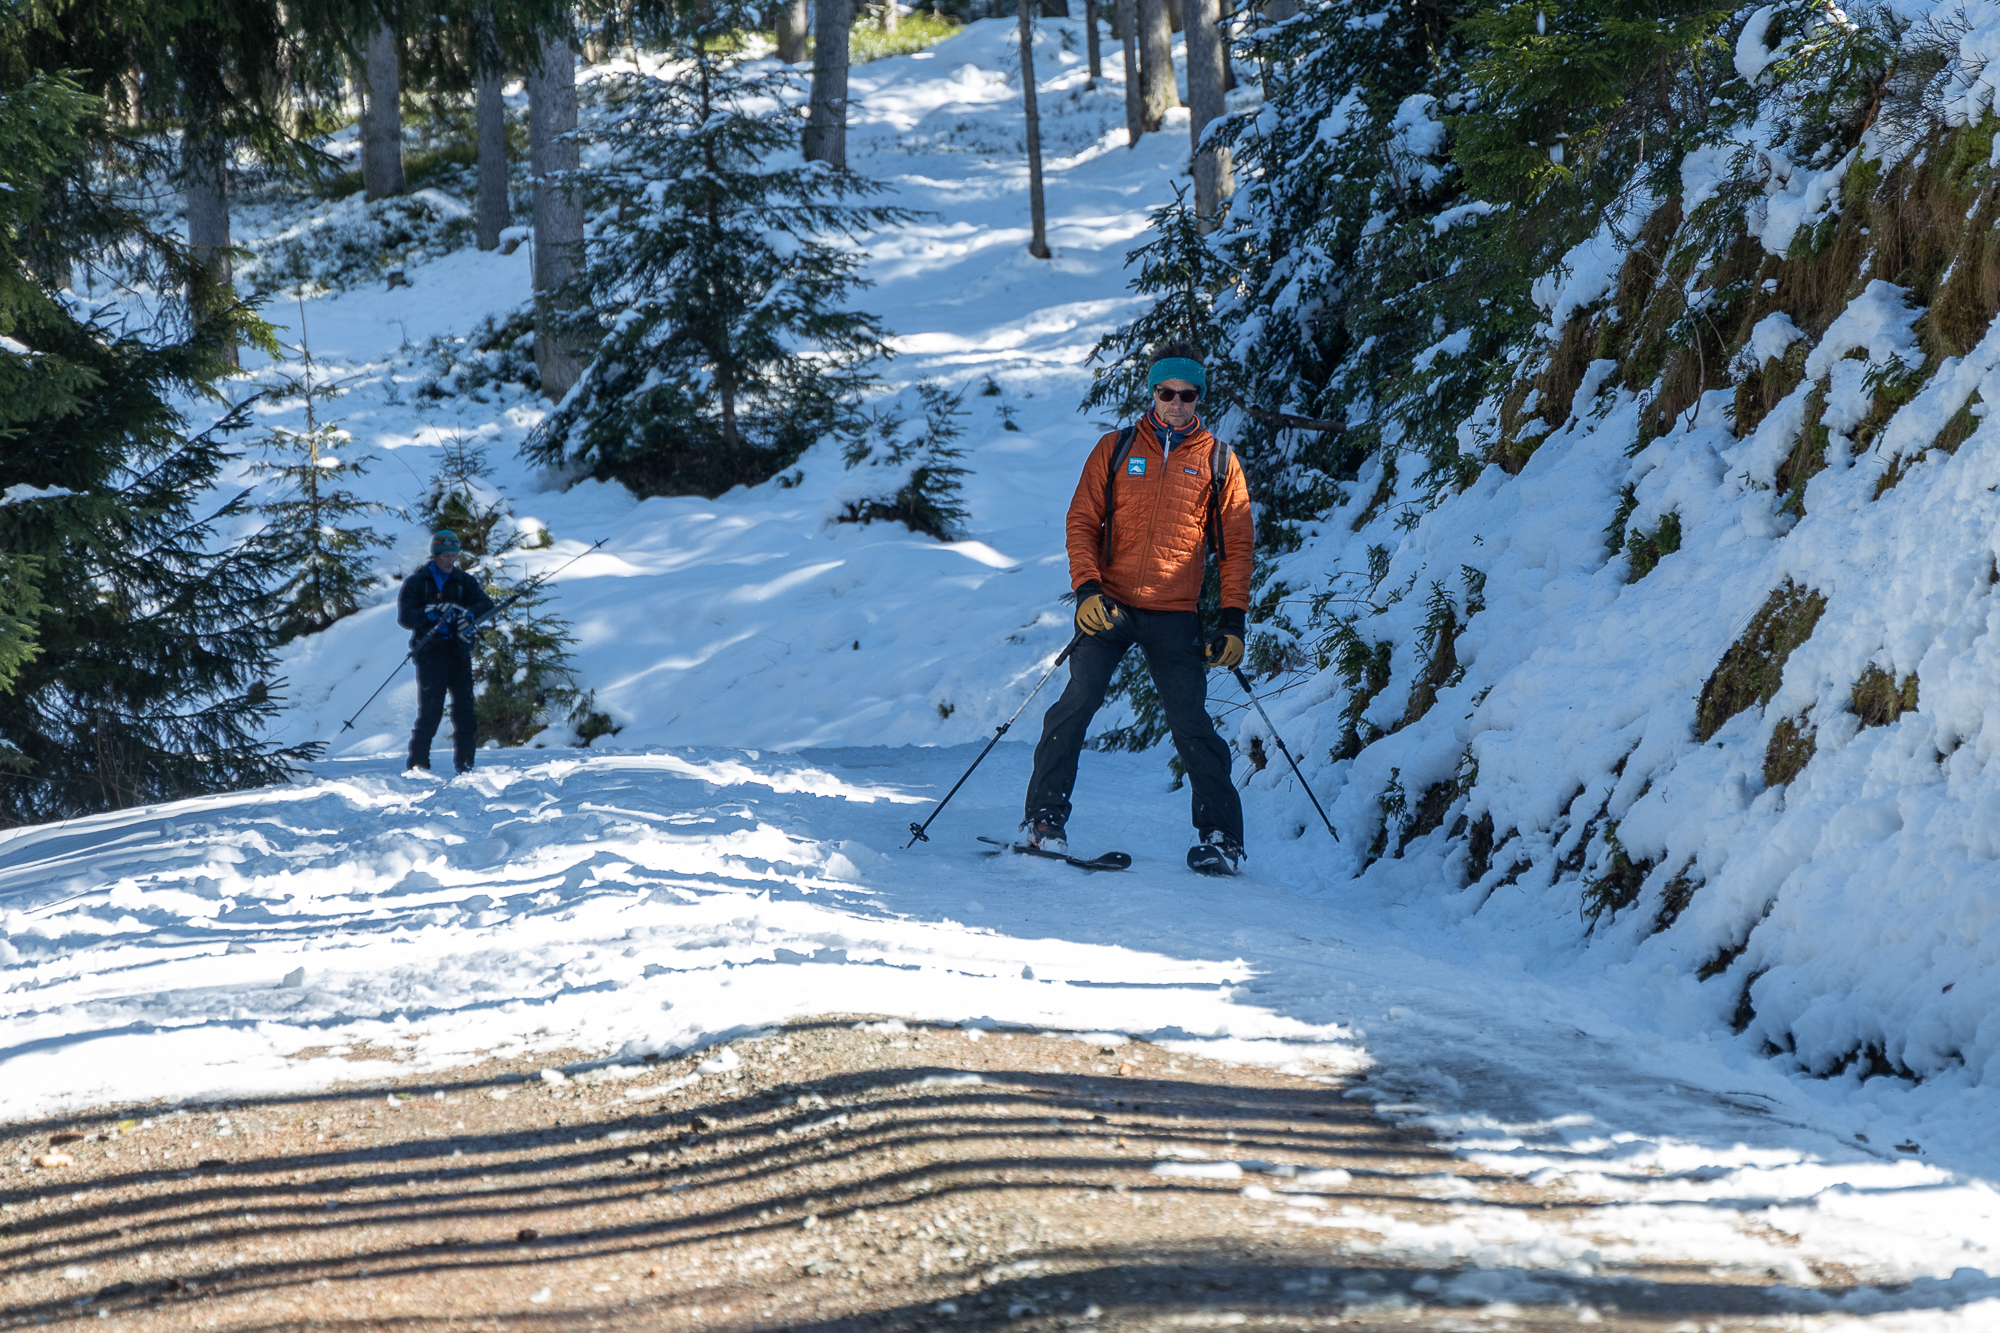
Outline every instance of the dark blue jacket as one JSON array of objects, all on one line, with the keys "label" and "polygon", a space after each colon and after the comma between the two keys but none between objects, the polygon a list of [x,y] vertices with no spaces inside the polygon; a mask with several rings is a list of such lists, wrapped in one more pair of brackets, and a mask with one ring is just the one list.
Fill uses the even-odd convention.
[{"label": "dark blue jacket", "polygon": [[[477,581],[462,570],[455,570],[447,576],[441,590],[435,575],[435,566],[428,560],[403,582],[399,596],[398,624],[412,631],[411,648],[419,647],[438,624],[425,615],[426,608],[439,601],[454,603],[471,611],[475,616],[485,614],[494,606]],[[455,642],[442,636],[437,636],[440,642]]]}]

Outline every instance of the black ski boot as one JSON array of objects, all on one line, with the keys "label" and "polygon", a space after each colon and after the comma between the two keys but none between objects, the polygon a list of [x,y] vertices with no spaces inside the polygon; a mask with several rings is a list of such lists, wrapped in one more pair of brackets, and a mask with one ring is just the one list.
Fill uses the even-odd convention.
[{"label": "black ski boot", "polygon": [[1230,876],[1239,873],[1238,866],[1244,855],[1243,848],[1219,830],[1203,830],[1197,842],[1190,849],[1187,855],[1187,866],[1199,873],[1216,876]]},{"label": "black ski boot", "polygon": [[1060,856],[1068,856],[1065,825],[1060,817],[1045,811],[1031,816],[1022,826],[1026,845],[1044,853]]}]

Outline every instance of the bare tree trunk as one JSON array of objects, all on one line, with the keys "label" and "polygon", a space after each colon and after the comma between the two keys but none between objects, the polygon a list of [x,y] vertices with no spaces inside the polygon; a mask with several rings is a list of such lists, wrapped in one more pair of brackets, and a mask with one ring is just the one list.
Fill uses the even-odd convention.
[{"label": "bare tree trunk", "polygon": [[1034,32],[1033,5],[1027,0],[1021,0],[1017,7],[1021,50],[1021,71],[1026,129],[1026,146],[1029,166],[1030,202],[1032,233],[1029,247],[1031,256],[1043,260],[1051,257],[1047,242],[1036,82],[1033,59],[1033,42]]},{"label": "bare tree trunk", "polygon": [[882,31],[891,34],[897,32],[900,19],[900,14],[898,0],[882,0],[880,22]]},{"label": "bare tree trunk", "polygon": [[1223,89],[1225,93],[1234,90],[1238,85],[1233,63],[1230,57],[1236,10],[1235,0],[1221,0],[1223,67],[1224,72]]},{"label": "bare tree trunk", "polygon": [[1140,66],[1140,87],[1143,129],[1148,133],[1158,130],[1166,113],[1181,104],[1172,59],[1172,45],[1166,0],[1137,0],[1137,20]]},{"label": "bare tree trunk", "polygon": [[1119,17],[1125,79],[1125,98],[1128,134],[1128,147],[1136,147],[1145,130],[1144,107],[1136,42],[1136,0],[1114,0],[1115,10]]},{"label": "bare tree trunk", "polygon": [[1069,0],[1040,0],[1040,11],[1041,17],[1050,18],[1069,18]]},{"label": "bare tree trunk", "polygon": [[854,18],[855,0],[816,0],[813,80],[810,95],[810,118],[804,134],[803,152],[806,159],[826,162],[839,169],[846,168],[845,137],[849,66],[849,35]]},{"label": "bare tree trunk", "polygon": [[1087,88],[1094,89],[1102,74],[1099,23],[1099,0],[1085,0],[1085,21],[1087,32],[1087,53],[1088,79]]},{"label": "bare tree trunk", "polygon": [[120,109],[120,121],[128,127],[137,127],[143,119],[143,80],[140,68],[135,59],[134,63],[127,66],[120,79],[122,94],[122,105]]},{"label": "bare tree trunk", "polygon": [[[223,139],[195,131],[184,140],[184,183],[190,248],[221,285],[228,286],[233,279],[227,169],[228,149]],[[232,345],[225,354],[230,364],[238,364],[236,347]]]},{"label": "bare tree trunk", "polygon": [[[274,53],[274,59],[264,68],[262,80],[267,101],[274,108],[279,125],[287,135],[298,136],[302,130],[300,107],[294,95],[299,48],[293,41],[281,39]],[[276,23],[281,32],[290,31],[292,17],[284,0],[272,6]]]},{"label": "bare tree trunk", "polygon": [[789,64],[797,64],[807,59],[810,22],[807,0],[777,0],[774,22],[779,61]]},{"label": "bare tree trunk", "polygon": [[384,24],[369,38],[364,52],[366,65],[361,129],[362,173],[366,199],[371,201],[404,193],[406,186],[402,155],[400,112],[400,64],[397,35]]},{"label": "bare tree trunk", "polygon": [[508,168],[502,74],[497,71],[479,77],[476,95],[477,192],[475,224],[477,246],[481,250],[494,250],[500,245],[500,233],[510,222]]},{"label": "bare tree trunk", "polygon": [[1166,6],[1170,31],[1174,33],[1184,32],[1185,20],[1183,0],[1166,0]]},{"label": "bare tree trunk", "polygon": [[1226,57],[1220,26],[1219,0],[1185,0],[1187,8],[1186,56],[1193,174],[1196,188],[1196,213],[1202,230],[1210,230],[1216,225],[1219,204],[1233,190],[1233,177],[1228,149],[1219,145],[1202,148],[1204,130],[1226,113],[1223,87]]},{"label": "bare tree trunk", "polygon": [[[1266,0],[1261,9],[1263,26],[1272,26],[1297,15],[1299,11],[1297,0]],[[1275,97],[1274,71],[1272,62],[1267,57],[1260,60],[1260,85],[1267,101]]]},{"label": "bare tree trunk", "polygon": [[537,295],[536,360],[545,395],[559,402],[580,377],[583,368],[570,347],[554,328],[557,292],[578,270],[583,228],[583,210],[573,191],[572,178],[579,165],[579,149],[573,135],[578,120],[574,54],[564,39],[543,36],[540,67],[529,76],[531,169],[534,176],[534,214],[533,287]]}]

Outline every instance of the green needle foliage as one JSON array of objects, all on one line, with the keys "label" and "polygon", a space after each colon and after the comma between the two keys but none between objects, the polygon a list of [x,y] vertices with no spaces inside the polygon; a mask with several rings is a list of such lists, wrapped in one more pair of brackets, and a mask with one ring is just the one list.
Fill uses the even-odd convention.
[{"label": "green needle foliage", "polygon": [[[223,537],[243,511],[239,496],[196,508],[233,456],[220,441],[248,421],[242,408],[224,410],[215,426],[191,436],[177,402],[212,398],[234,348],[249,341],[276,350],[262,324],[115,186],[124,178],[104,165],[130,159],[129,144],[105,122],[101,106],[65,75],[36,65],[16,10],[0,16],[0,335],[0,473],[9,494],[0,514],[0,720],[11,772],[0,781],[0,823],[22,823],[283,780],[317,747],[273,745],[259,735],[276,710],[268,573],[257,545]],[[66,289],[79,266],[147,281],[152,322],[68,297]]]},{"label": "green needle foliage", "polygon": [[[474,650],[475,699],[481,737],[510,747],[524,744],[558,719],[570,718],[582,726],[590,713],[571,666],[570,648],[575,642],[569,622],[546,609],[547,592],[538,587],[482,628]],[[485,450],[461,437],[447,442],[421,505],[420,516],[428,530],[451,529],[462,544],[461,567],[480,582],[488,596],[498,604],[526,585],[509,577],[502,557],[512,550],[551,546],[554,537],[544,528],[530,540],[512,520],[507,497],[491,482]],[[598,734],[615,730],[606,723]]]},{"label": "green needle foliage", "polygon": [[1616,191],[1641,185],[1672,190],[1678,183],[1665,174],[1711,122],[1709,103],[1730,71],[1723,29],[1732,14],[1730,8],[1688,0],[1540,0],[1486,6],[1467,20],[1463,36],[1479,49],[1467,69],[1467,109],[1453,120],[1455,155],[1476,198],[1526,207],[1546,199],[1557,208],[1602,207]]},{"label": "green needle foliage", "polygon": [[872,315],[845,308],[849,295],[862,285],[859,248],[831,243],[912,216],[906,209],[854,202],[883,188],[853,173],[799,160],[796,150],[803,112],[782,99],[791,71],[771,64],[746,64],[719,47],[734,30],[755,27],[749,8],[729,0],[677,5],[661,16],[657,37],[676,61],[665,74],[607,81],[608,114],[580,183],[588,221],[581,274],[556,302],[572,311],[565,332],[576,346],[595,349],[595,359],[576,389],[529,443],[530,456],[621,481],[638,494],[717,494],[735,484],[762,482],[843,423],[871,381],[867,363],[887,354],[884,329]]},{"label": "green needle foliage", "polygon": [[359,499],[345,484],[364,474],[371,455],[341,456],[351,439],[334,423],[313,424],[309,408],[307,429],[301,433],[274,427],[269,433],[267,447],[279,461],[264,460],[252,465],[253,474],[275,478],[282,486],[281,498],[261,503],[256,510],[267,519],[266,544],[273,566],[286,577],[278,592],[281,605],[276,638],[280,644],[323,630],[357,610],[366,588],[377,579],[373,551],[391,544],[390,539],[353,522],[358,516],[391,512],[389,506]]},{"label": "green needle foliage", "polygon": [[[524,744],[557,720],[576,716],[583,698],[572,669],[569,649],[576,641],[568,622],[549,613],[542,605],[546,594],[539,588],[530,591],[481,635],[475,670],[477,712],[481,737],[510,747]],[[497,601],[512,594],[518,586],[488,583],[488,594]]]},{"label": "green needle foliage", "polygon": [[[1235,417],[1230,433],[1264,511],[1259,533],[1278,547],[1295,543],[1279,532],[1346,498],[1342,487],[1370,454],[1397,465],[1405,442],[1400,426],[1385,413],[1420,352],[1447,337],[1465,310],[1432,310],[1430,293],[1455,263],[1435,221],[1461,200],[1462,179],[1449,158],[1443,115],[1461,88],[1467,49],[1461,27],[1475,5],[1446,1],[1371,11],[1340,3],[1312,9],[1283,25],[1252,33],[1248,51],[1269,67],[1267,106],[1222,128],[1239,165],[1239,188],[1227,228],[1212,240],[1231,261],[1214,313],[1234,395],[1267,415]],[[1349,424],[1343,433],[1289,430],[1273,425],[1273,414]],[[1449,369],[1469,362],[1479,383],[1475,356],[1439,356]],[[1445,410],[1463,410],[1467,394],[1460,392]]]},{"label": "green needle foliage", "polygon": [[963,389],[953,393],[931,379],[916,385],[924,417],[922,429],[914,436],[903,436],[904,418],[898,413],[876,414],[851,437],[843,455],[849,468],[867,464],[888,469],[899,479],[892,494],[851,502],[839,519],[844,522],[900,521],[912,530],[946,541],[958,537],[969,514],[963,503],[964,449],[959,442],[964,433]]},{"label": "green needle foliage", "polygon": [[[1217,295],[1233,284],[1235,275],[1226,253],[1210,244],[1181,185],[1175,183],[1175,200],[1151,212],[1148,239],[1127,254],[1125,266],[1139,268],[1128,285],[1133,292],[1157,298],[1140,316],[1101,337],[1089,360],[1099,366],[1079,411],[1108,406],[1123,419],[1141,414],[1151,407],[1147,379],[1149,354],[1166,342],[1180,341],[1208,351],[1220,342],[1215,310]],[[1202,406],[1205,420],[1231,399],[1231,376],[1211,372],[1211,392]]]},{"label": "green needle foliage", "polygon": [[502,555],[520,543],[517,532],[497,531],[508,512],[506,496],[491,482],[485,449],[456,434],[442,446],[438,467],[429,482],[420,505],[420,519],[427,531],[450,530],[460,538],[464,567],[471,571],[481,557]]}]

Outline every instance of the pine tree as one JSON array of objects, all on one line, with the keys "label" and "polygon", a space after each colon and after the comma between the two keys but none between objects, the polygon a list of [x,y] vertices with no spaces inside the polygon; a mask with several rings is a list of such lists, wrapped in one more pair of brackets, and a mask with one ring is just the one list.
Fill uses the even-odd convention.
[{"label": "pine tree", "polygon": [[276,637],[280,644],[321,631],[358,609],[365,588],[376,579],[372,551],[392,543],[366,526],[347,525],[355,515],[389,512],[389,506],[362,500],[343,485],[365,473],[369,455],[342,457],[339,451],[352,442],[346,432],[333,423],[321,423],[301,432],[271,428],[266,447],[286,461],[260,461],[252,466],[255,474],[277,478],[285,486],[284,497],[257,505],[257,511],[269,521],[266,545],[274,566],[290,575],[277,591],[282,604]]},{"label": "pine tree", "polygon": [[[0,732],[19,771],[0,781],[0,822],[18,823],[284,780],[317,746],[276,747],[258,734],[277,709],[267,575],[255,544],[226,542],[221,533],[242,511],[233,499],[198,512],[231,455],[221,439],[247,424],[247,412],[226,409],[214,426],[191,436],[177,403],[210,397],[235,348],[250,339],[275,352],[267,331],[180,242],[153,229],[142,201],[119,196],[105,161],[130,160],[133,145],[107,123],[101,104],[53,68],[37,68],[33,45],[11,11],[0,17],[0,346],[0,469],[12,502],[0,504],[0,549],[8,559],[0,612],[14,617],[11,690],[0,696]],[[147,281],[157,302],[150,327],[99,317],[64,291],[77,264],[91,264]]]},{"label": "pine tree", "polygon": [[[1352,6],[1328,5],[1251,36],[1251,51],[1266,67],[1266,106],[1221,128],[1239,169],[1237,194],[1223,238],[1238,278],[1220,297],[1216,315],[1235,362],[1235,386],[1246,408],[1233,443],[1254,465],[1266,510],[1260,536],[1287,543],[1287,529],[1337,500],[1366,457],[1380,454],[1392,470],[1406,442],[1404,429],[1380,409],[1398,401],[1398,384],[1419,354],[1446,336],[1465,310],[1431,308],[1424,295],[1454,263],[1434,222],[1459,200],[1462,182],[1449,160],[1441,115],[1460,94],[1468,50],[1462,22],[1476,7],[1465,0],[1440,1],[1385,9],[1380,19],[1360,22]],[[1463,416],[1486,384],[1480,357],[1438,354],[1430,365],[1456,378],[1440,385],[1441,400]],[[1285,429],[1286,418],[1346,423],[1341,433]],[[1449,448],[1439,447],[1436,462],[1450,464]]]},{"label": "pine tree", "polygon": [[865,464],[895,471],[895,489],[887,495],[851,502],[839,519],[844,522],[900,521],[912,530],[948,541],[958,537],[970,512],[963,505],[964,449],[958,442],[965,432],[959,419],[968,414],[962,405],[963,391],[950,392],[940,383],[927,379],[916,385],[924,415],[922,429],[914,436],[903,436],[904,418],[896,412],[878,414],[855,432],[843,454],[849,469]]},{"label": "pine tree", "polygon": [[283,461],[262,460],[252,465],[252,474],[276,478],[282,486],[281,497],[256,506],[267,522],[264,547],[273,566],[289,575],[277,591],[282,607],[277,628],[278,644],[321,631],[359,609],[361,595],[376,576],[372,552],[392,543],[366,526],[352,526],[355,516],[392,512],[390,506],[363,500],[343,485],[365,474],[371,455],[342,455],[351,438],[334,422],[316,422],[310,380],[305,386],[306,430],[270,429],[265,447]]},{"label": "pine tree", "polygon": [[[560,717],[583,718],[586,702],[570,665],[574,638],[568,622],[544,609],[545,591],[532,588],[502,616],[487,621],[475,641],[473,670],[480,734],[505,746],[521,746]],[[510,578],[502,557],[514,550],[552,545],[553,537],[543,528],[532,542],[513,521],[507,498],[490,480],[485,450],[458,435],[446,444],[420,507],[427,528],[453,530],[461,541],[461,569],[479,581],[487,595],[497,603],[523,589],[525,582]]]},{"label": "pine tree", "polygon": [[[475,663],[476,700],[481,737],[510,747],[524,744],[558,719],[574,715],[583,699],[572,668],[570,648],[576,641],[568,622],[547,612],[542,605],[546,594],[539,587],[527,592],[506,614],[481,635]],[[498,600],[518,590],[513,586],[488,584],[488,594]]]},{"label": "pine tree", "polygon": [[510,529],[503,532],[499,526],[508,513],[506,497],[490,480],[486,451],[456,433],[443,447],[437,468],[420,503],[420,519],[428,531],[449,529],[460,538],[463,567],[473,569],[481,557],[502,555],[520,543],[519,534]]},{"label": "pine tree", "polygon": [[[0,697],[10,692],[25,665],[41,651],[37,642],[37,617],[46,609],[40,601],[37,589],[37,562],[27,557],[0,556]],[[0,769],[20,772],[32,766],[26,756],[11,740],[0,734]]]},{"label": "pine tree", "polygon": [[559,302],[570,308],[572,346],[595,349],[595,359],[572,394],[530,441],[530,456],[621,481],[639,494],[710,494],[770,477],[840,424],[870,380],[866,363],[885,353],[885,331],[873,316],[842,307],[861,280],[859,250],[830,243],[833,234],[858,239],[872,227],[911,216],[904,209],[848,202],[882,188],[838,167],[792,159],[800,112],[785,100],[790,70],[743,62],[725,52],[734,31],[756,26],[740,0],[679,5],[664,17],[659,38],[676,62],[662,76],[632,75],[602,83],[610,110],[597,134],[599,164],[581,172],[587,222],[583,268]]},{"label": "pine tree", "polygon": [[[1185,187],[1175,183],[1175,200],[1152,211],[1146,240],[1126,254],[1125,267],[1139,266],[1128,286],[1138,294],[1155,298],[1139,316],[1100,338],[1089,359],[1097,368],[1080,410],[1109,406],[1121,418],[1139,415],[1149,409],[1148,360],[1153,350],[1168,342],[1186,342],[1213,355],[1223,344],[1214,311],[1217,297],[1236,277],[1228,255],[1211,244],[1186,196]],[[1219,360],[1209,367],[1211,388],[1201,409],[1205,420],[1232,401],[1233,385],[1225,364]]]}]

